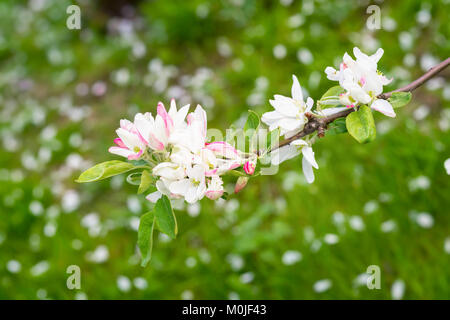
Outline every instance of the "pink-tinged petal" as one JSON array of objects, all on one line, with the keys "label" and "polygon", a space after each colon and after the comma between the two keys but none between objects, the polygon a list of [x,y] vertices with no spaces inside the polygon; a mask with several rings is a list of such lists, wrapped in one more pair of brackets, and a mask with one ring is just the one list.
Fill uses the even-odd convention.
[{"label": "pink-tinged petal", "polygon": [[117,138],[113,140],[115,141],[114,142],[118,147],[123,148],[127,148],[123,142],[122,139],[118,138]]},{"label": "pink-tinged petal", "polygon": [[159,102],[157,108],[157,112],[162,118],[163,119],[166,131],[166,135],[169,136],[171,131],[173,130],[173,126],[174,126],[172,118],[169,115],[166,110],[164,106],[161,102]]},{"label": "pink-tinged petal", "polygon": [[133,123],[130,121],[126,119],[121,119],[120,122],[120,128],[124,129],[128,131],[130,131],[133,126]]},{"label": "pink-tinged petal", "polygon": [[216,200],[222,196],[224,192],[223,190],[219,191],[215,191],[211,190],[210,191],[206,191],[206,197],[212,200]]},{"label": "pink-tinged petal", "polygon": [[137,153],[135,153],[128,155],[128,160],[137,160],[142,156],[143,152],[143,150],[141,150]]},{"label": "pink-tinged petal", "polygon": [[232,170],[237,168],[240,167],[241,164],[238,162],[232,162],[228,170]]},{"label": "pink-tinged petal", "polygon": [[205,171],[205,176],[210,177],[216,175],[218,170],[217,168],[214,169]]},{"label": "pink-tinged petal", "polygon": [[373,109],[378,111],[389,117],[396,117],[396,115],[392,106],[387,100],[379,99],[377,99],[372,103],[370,107]]},{"label": "pink-tinged petal", "polygon": [[247,183],[249,179],[248,177],[239,177],[237,180],[234,191],[236,193],[240,192],[247,184]]},{"label": "pink-tinged petal", "polygon": [[246,173],[250,175],[253,175],[256,166],[255,163],[251,162],[252,161],[248,161],[244,164],[243,168]]},{"label": "pink-tinged petal", "polygon": [[118,155],[124,157],[129,158],[127,157],[133,153],[133,152],[125,148],[117,147],[113,146],[115,147],[110,147],[108,150],[110,153]]},{"label": "pink-tinged petal", "polygon": [[150,147],[155,150],[164,150],[165,147],[163,143],[157,139],[153,133],[150,133],[149,142]]},{"label": "pink-tinged petal", "polygon": [[186,118],[188,126],[189,124],[190,126],[193,120],[193,114],[191,113],[189,114],[188,114]]},{"label": "pink-tinged petal", "polygon": [[207,143],[205,144],[205,148],[213,152],[217,155],[224,156],[222,157],[229,158],[234,158],[238,157],[238,151],[232,146],[228,143],[224,141],[217,141],[215,142]]}]

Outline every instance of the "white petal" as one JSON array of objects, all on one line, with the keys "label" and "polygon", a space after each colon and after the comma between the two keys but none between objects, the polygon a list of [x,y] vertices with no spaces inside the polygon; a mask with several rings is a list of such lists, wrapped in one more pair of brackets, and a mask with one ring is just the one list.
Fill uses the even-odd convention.
[{"label": "white petal", "polygon": [[307,182],[310,183],[314,182],[314,175],[313,170],[311,165],[305,157],[303,157],[302,162],[302,166],[303,172]]},{"label": "white petal", "polygon": [[314,154],[312,147],[308,146],[306,146],[302,148],[303,159],[306,159],[314,168],[318,169],[318,165],[315,159]]},{"label": "white petal", "polygon": [[190,187],[185,194],[185,200],[189,203],[194,203],[200,198],[197,195],[197,188],[195,187]]},{"label": "white petal", "polygon": [[272,112],[267,112],[263,114],[261,120],[268,125],[269,125],[274,122],[272,121],[277,121],[283,118],[283,115],[282,115],[276,111],[270,111]]},{"label": "white petal", "polygon": [[269,102],[279,114],[289,117],[295,117],[298,111],[298,108],[293,99],[289,98],[279,95],[274,95],[275,99],[276,100],[269,100]]},{"label": "white petal", "polygon": [[107,150],[111,153],[125,157],[129,158],[128,157],[128,156],[134,154],[133,152],[127,149],[119,147],[111,147]]},{"label": "white petal", "polygon": [[314,102],[312,98],[308,97],[306,103],[307,107],[306,108],[306,112],[310,112],[310,111],[312,108],[314,104]]},{"label": "white petal", "polygon": [[274,165],[278,165],[283,162],[292,158],[293,158],[301,153],[300,152],[296,146],[295,146],[287,145],[289,146],[284,146],[271,152],[271,163]]},{"label": "white petal", "polygon": [[132,150],[136,147],[137,147],[144,150],[145,146],[138,136],[138,135],[132,133],[124,129],[120,128],[116,130],[117,135],[121,138],[122,141],[128,149]]},{"label": "white petal", "polygon": [[384,50],[381,48],[379,48],[376,52],[376,53],[371,56],[370,57],[370,58],[373,62],[378,63],[379,59],[380,60],[384,53]]},{"label": "white petal", "polygon": [[396,115],[392,106],[387,100],[380,99],[376,99],[371,105],[371,108],[380,112],[389,117],[395,117]]},{"label": "white petal", "polygon": [[158,191],[154,191],[156,192],[151,193],[148,195],[146,197],[147,200],[153,203],[155,203],[161,198],[162,194],[162,193]]},{"label": "white petal", "polygon": [[303,121],[299,119],[291,118],[285,118],[278,121],[278,126],[286,130],[287,131],[291,131],[296,129],[303,125]]},{"label": "white petal", "polygon": [[294,74],[293,77],[293,84],[291,90],[292,98],[297,101],[303,101],[303,98],[302,89],[298,80],[296,76]]},{"label": "white petal", "polygon": [[339,79],[339,72],[335,69],[331,67],[326,67],[325,72],[327,74],[327,78],[330,80],[334,81],[338,81]]},{"label": "white petal", "polygon": [[175,181],[171,183],[170,184],[168,187],[170,191],[171,192],[175,194],[181,195],[185,195],[190,187],[191,185],[189,179],[182,179],[184,180]]}]

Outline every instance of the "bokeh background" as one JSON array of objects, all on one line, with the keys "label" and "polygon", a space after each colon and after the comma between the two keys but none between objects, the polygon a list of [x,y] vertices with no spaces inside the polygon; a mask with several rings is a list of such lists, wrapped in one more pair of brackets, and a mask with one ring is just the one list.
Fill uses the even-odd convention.
[{"label": "bokeh background", "polygon": [[[322,72],[329,65],[337,66],[344,53],[356,46],[371,54],[379,47],[386,49],[379,68],[395,81],[385,89],[390,90],[407,83],[450,55],[450,1],[215,0],[128,1],[4,0],[0,1],[0,299],[416,299],[450,299],[450,181],[443,164],[450,155],[450,69],[415,92],[412,103],[397,112],[395,120],[376,114],[378,137],[372,144],[360,145],[346,134],[324,138],[314,145],[319,167],[314,184],[306,185],[298,158],[283,164],[278,175],[255,178],[242,192],[226,201],[213,202],[206,199],[197,204],[177,209],[179,236],[173,241],[156,234],[151,265],[141,269],[136,244],[139,218],[150,206],[122,176],[92,184],[78,185],[73,181],[82,171],[95,163],[118,158],[108,153],[120,118],[132,118],[137,111],[155,111],[158,100],[168,103],[173,96],[180,103],[202,104],[208,112],[209,126],[225,130],[232,124],[241,125],[249,108],[260,114],[271,109],[268,101],[275,93],[290,95],[291,75],[296,74],[306,92],[316,100],[332,84]],[[81,7],[82,30],[68,30],[66,8],[73,3]],[[368,30],[366,8],[373,3],[381,8],[381,30]],[[365,286],[369,264],[381,267],[381,290],[370,290]],[[81,267],[81,290],[69,290],[66,286],[68,265]]]}]

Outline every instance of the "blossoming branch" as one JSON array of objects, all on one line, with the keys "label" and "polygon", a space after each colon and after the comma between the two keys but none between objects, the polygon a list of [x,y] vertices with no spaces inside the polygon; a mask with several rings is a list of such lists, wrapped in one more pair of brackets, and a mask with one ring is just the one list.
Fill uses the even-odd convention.
[{"label": "blossoming branch", "polygon": [[[83,172],[76,181],[81,183],[97,181],[116,175],[128,172],[127,182],[138,185],[138,194],[146,193],[146,199],[154,205],[153,210],[142,216],[138,233],[138,245],[141,252],[143,267],[150,261],[154,228],[174,239],[178,229],[171,202],[180,201],[194,203],[206,197],[212,200],[228,197],[223,186],[225,176],[235,177],[235,194],[243,189],[250,178],[262,174],[265,166],[276,166],[289,159],[301,155],[303,172],[308,184],[315,180],[313,169],[319,169],[312,146],[318,139],[326,134],[348,133],[360,143],[368,143],[376,138],[376,129],[372,109],[390,117],[396,117],[395,109],[406,105],[411,99],[411,92],[450,64],[449,58],[406,87],[384,94],[383,87],[393,81],[378,71],[378,63],[383,54],[383,49],[379,49],[371,57],[354,48],[355,60],[346,52],[338,70],[327,66],[325,72],[329,80],[338,82],[337,86],[332,87],[315,103],[311,97],[304,98],[300,83],[294,74],[291,96],[276,95],[269,101],[274,110],[263,114],[261,118],[251,110],[244,128],[236,134],[242,144],[207,138],[207,114],[200,104],[189,114],[190,105],[185,105],[178,109],[175,100],[171,100],[168,112],[162,101],[158,103],[155,116],[149,112],[136,114],[133,121],[122,119],[113,146],[108,149],[110,153],[123,157],[128,161],[113,160],[101,163]],[[268,126],[268,131],[263,129],[261,122]]]}]

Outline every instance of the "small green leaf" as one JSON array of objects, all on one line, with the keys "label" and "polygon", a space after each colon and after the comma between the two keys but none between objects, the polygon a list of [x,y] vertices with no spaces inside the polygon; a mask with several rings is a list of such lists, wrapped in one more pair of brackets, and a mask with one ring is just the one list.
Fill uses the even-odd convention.
[{"label": "small green leaf", "polygon": [[410,92],[393,92],[391,96],[388,100],[394,108],[399,108],[404,106],[410,102],[412,96]]},{"label": "small green leaf", "polygon": [[138,246],[141,253],[141,267],[145,267],[151,259],[153,243],[153,233],[156,221],[156,217],[154,216],[153,212],[149,212],[141,216],[138,232]]},{"label": "small green leaf", "polygon": [[250,130],[251,129],[256,130],[258,127],[260,123],[260,121],[259,117],[254,111],[250,110],[249,109],[249,114],[246,122],[244,127],[244,131]]},{"label": "small green leaf", "polygon": [[178,232],[176,219],[170,201],[167,196],[163,195],[157,202],[154,208],[159,230],[169,236],[170,238],[175,239]]},{"label": "small green leaf", "polygon": [[98,164],[83,172],[75,182],[82,183],[91,182],[101,180],[113,176],[126,172],[130,171],[136,168],[133,164],[127,162],[116,160],[112,160],[114,161],[109,161]]},{"label": "small green leaf", "polygon": [[366,143],[370,142],[374,140],[376,136],[376,131],[374,119],[370,108],[364,105],[359,108],[359,110],[351,113],[346,117],[346,126],[349,133],[360,143]]},{"label": "small green leaf", "polygon": [[143,192],[147,191],[153,182],[153,178],[149,171],[148,170],[144,170],[142,173],[140,183],[138,190],[138,194],[142,194]]},{"label": "small green leaf", "polygon": [[344,118],[341,118],[337,119],[328,125],[328,128],[326,132],[327,135],[335,135],[348,132],[347,128],[346,127],[346,121]]},{"label": "small green leaf", "polygon": [[341,103],[338,96],[346,91],[340,86],[334,86],[330,88],[329,88],[320,99],[318,102],[319,106],[334,107],[340,105],[341,105]]}]

